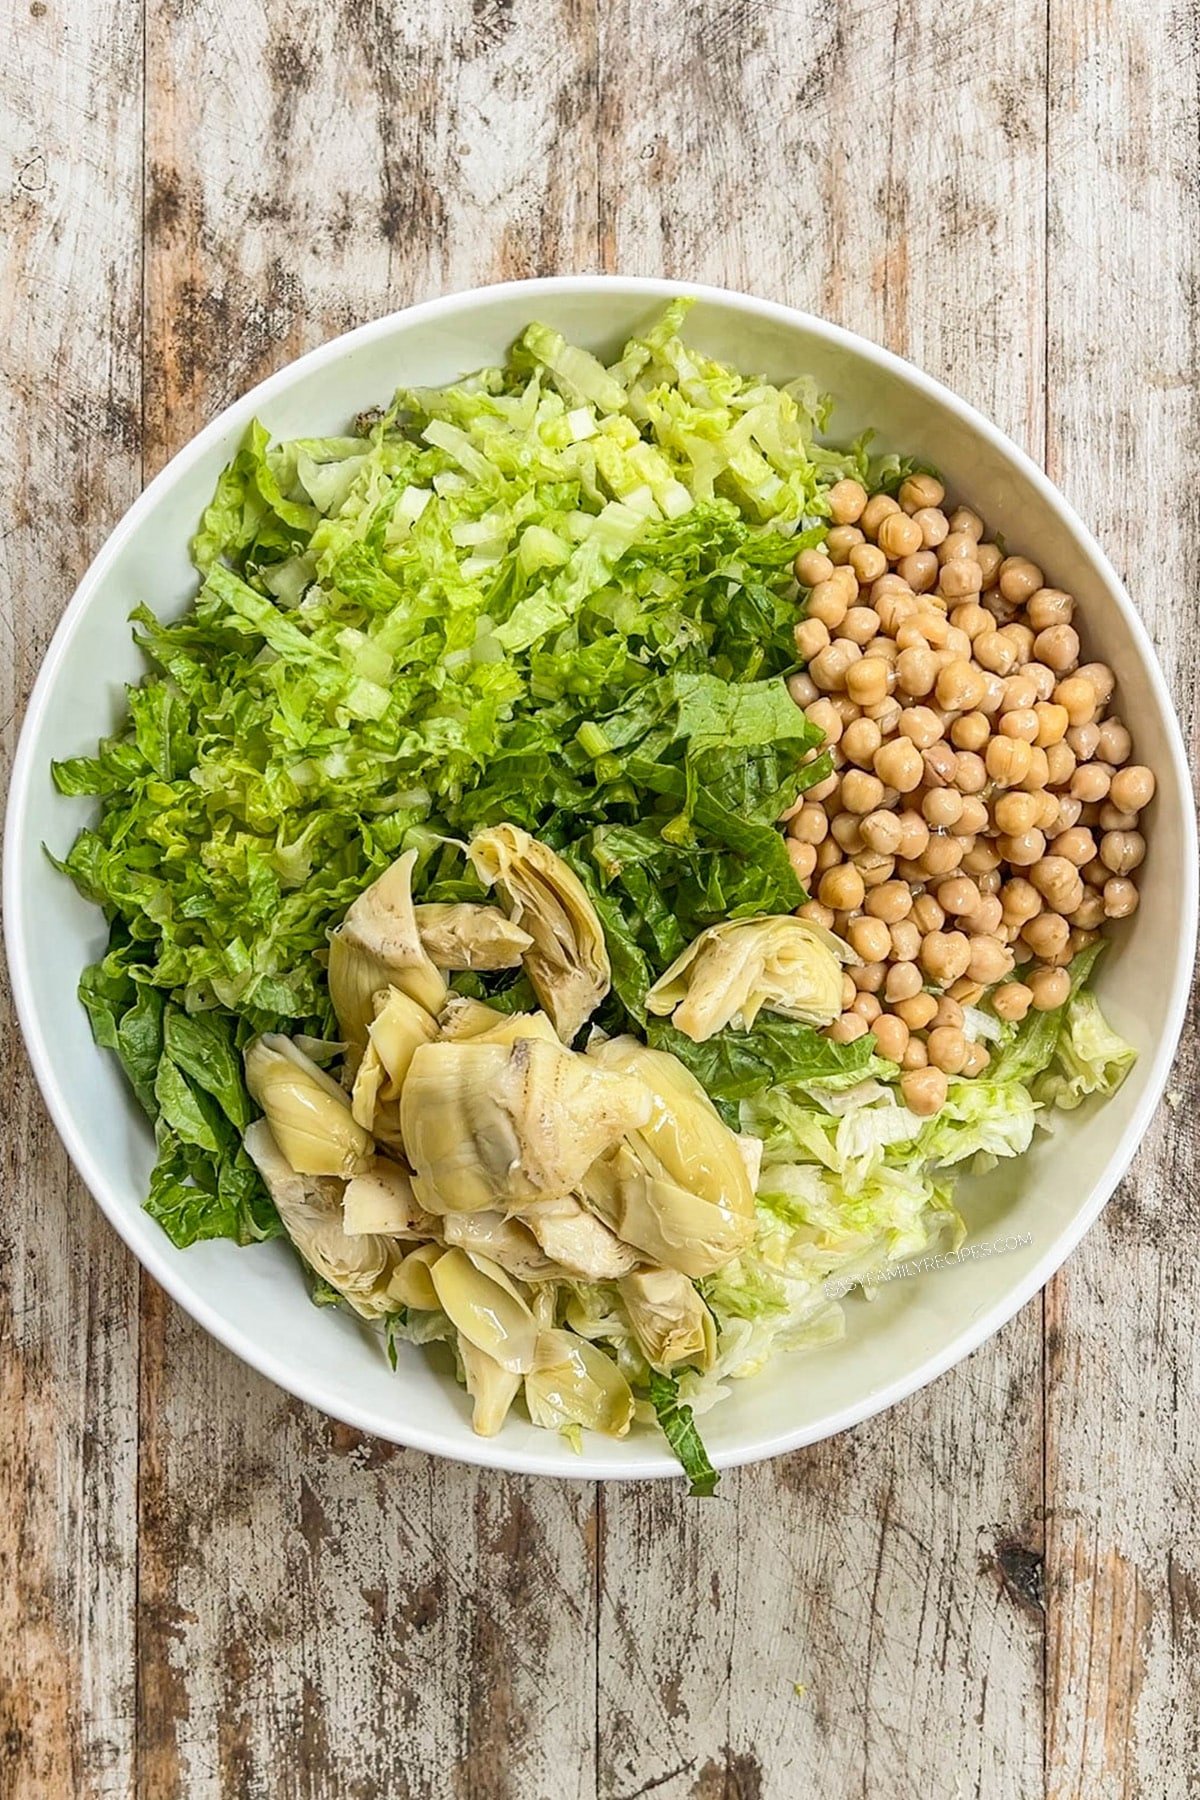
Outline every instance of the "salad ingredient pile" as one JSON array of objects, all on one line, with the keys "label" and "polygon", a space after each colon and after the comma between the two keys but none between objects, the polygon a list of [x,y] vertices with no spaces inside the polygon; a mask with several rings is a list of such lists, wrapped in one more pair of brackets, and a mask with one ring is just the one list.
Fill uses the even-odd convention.
[{"label": "salad ingredient pile", "polygon": [[479,1431],[496,1431],[513,1406],[569,1437],[657,1421],[701,1492],[715,1482],[694,1420],[782,1351],[836,1338],[846,1313],[827,1291],[964,1232],[952,1195],[957,1170],[1023,1152],[1050,1110],[1114,1088],[1134,1054],[1106,1025],[1090,986],[1103,923],[1135,908],[1141,810],[1154,790],[1113,710],[1112,673],[1081,661],[1071,600],[997,545],[913,463],[821,442],[830,410],[811,382],[748,378],[684,342],[678,301],[608,365],[532,324],[505,362],[444,388],[406,389],[344,436],[272,442],[257,424],[221,479],[192,546],[201,589],[182,617],[132,616],[150,667],[116,736],[54,769],[61,791],[99,801],[62,867],[107,914],[110,945],[79,986],[98,1041],[114,1050],[156,1133],[148,1207],[173,1240],[291,1238],[319,1303],[343,1306],[395,1339],[449,1344]]}]

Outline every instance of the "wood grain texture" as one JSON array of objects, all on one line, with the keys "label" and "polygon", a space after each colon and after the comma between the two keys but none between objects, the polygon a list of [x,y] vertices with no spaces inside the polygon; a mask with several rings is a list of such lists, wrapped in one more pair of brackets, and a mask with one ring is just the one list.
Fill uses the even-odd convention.
[{"label": "wood grain texture", "polygon": [[[137,1378],[136,1267],[80,1186],[47,1118],[23,1053],[6,983],[0,1001],[4,1132],[0,1182],[0,1792],[17,1800],[66,1794],[115,1800],[129,1793],[134,1749],[132,1722]],[[0,329],[4,428],[0,433],[0,759],[7,771],[32,677],[59,613],[108,529],[137,493],[140,368],[140,11],[81,0],[66,13],[36,1],[7,42],[0,73],[2,131]]]},{"label": "wood grain texture", "polygon": [[[1047,1295],[1047,1791],[1053,1800],[1180,1800],[1200,1790],[1200,1419],[1194,1378],[1200,1351],[1192,1292],[1200,1250],[1197,1028],[1194,1011],[1171,1082],[1175,1103],[1159,1111],[1127,1181]],[[1192,577],[1200,550],[1200,412],[1196,392],[1198,260],[1196,245],[1200,55],[1196,9],[1177,4],[1125,11],[1072,0],[1061,9],[1051,48],[1048,468],[1108,547],[1157,646],[1197,768],[1200,646]],[[1058,278],[1067,270],[1091,271],[1082,283]]]},{"label": "wood grain texture", "polygon": [[[1177,1800],[1200,1792],[1200,1562],[1192,1270],[1197,1258],[1194,1028],[1175,1088],[1120,1197],[1046,1297],[926,1393],[830,1444],[726,1478],[716,1504],[690,1503],[678,1488],[537,1484],[462,1469],[366,1440],[293,1401],[225,1354],[147,1280],[137,1275],[68,1171],[21,1058],[7,1061],[0,1303],[0,1797],[225,1800],[803,1800],[816,1793],[876,1800]],[[3,65],[5,422],[0,439],[0,745],[7,756],[37,661],[74,581],[139,482],[235,394],[327,335],[415,298],[478,281],[600,267],[726,283],[809,307],[907,354],[975,402],[1048,466],[1127,572],[1197,743],[1197,192],[1198,0],[1119,10],[1088,0],[911,0],[435,0],[422,8],[367,0],[167,0],[140,7],[15,0],[15,54]]]}]

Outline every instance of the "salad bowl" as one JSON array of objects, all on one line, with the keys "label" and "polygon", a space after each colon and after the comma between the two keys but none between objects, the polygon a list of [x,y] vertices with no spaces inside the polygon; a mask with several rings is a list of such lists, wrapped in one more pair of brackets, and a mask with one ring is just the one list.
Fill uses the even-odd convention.
[{"label": "salad bowl", "polygon": [[51,762],[76,755],[116,728],[142,665],[127,623],[135,606],[178,617],[196,592],[187,544],[222,472],[255,417],[277,438],[337,433],[401,385],[431,387],[498,360],[532,318],[608,360],[663,302],[686,291],[697,299],[688,334],[702,351],[779,381],[807,373],[834,399],[829,436],[846,441],[871,428],[879,445],[939,469],[950,488],[981,508],[997,536],[1016,544],[1077,598],[1090,652],[1114,670],[1142,760],[1157,776],[1140,910],[1117,933],[1096,982],[1109,1021],[1138,1051],[1134,1067],[1114,1097],[1059,1116],[1026,1154],[964,1182],[957,1198],[969,1234],[963,1254],[906,1266],[871,1301],[848,1296],[844,1339],[774,1360],[704,1418],[706,1442],[717,1469],[776,1455],[826,1437],[892,1405],[976,1349],[1042,1287],[1088,1229],[1122,1177],[1162,1096],[1184,1016],[1196,934],[1197,850],[1186,760],[1170,697],[1135,609],[1088,530],[1035,466],[982,416],[916,369],[848,332],[779,305],[713,289],[650,280],[581,277],[513,283],[432,301],[362,327],[294,362],[223,412],[166,467],[122,520],[82,581],[54,637],[30,702],[13,774],[3,874],[7,943],[17,1008],[33,1065],[54,1122],[91,1193],[144,1266],[208,1332],[278,1385],[349,1425],[415,1449],[510,1470],[567,1477],[638,1478],[679,1473],[663,1441],[638,1429],[619,1442],[586,1435],[581,1450],[514,1417],[497,1438],[474,1437],[466,1395],[409,1345],[400,1345],[396,1372],[352,1315],[309,1307],[296,1260],[279,1240],[242,1248],[218,1239],[177,1250],[141,1204],[154,1158],[154,1137],[112,1059],[96,1045],[75,991],[79,970],[104,950],[103,919],[55,870],[91,807],[54,791]]}]

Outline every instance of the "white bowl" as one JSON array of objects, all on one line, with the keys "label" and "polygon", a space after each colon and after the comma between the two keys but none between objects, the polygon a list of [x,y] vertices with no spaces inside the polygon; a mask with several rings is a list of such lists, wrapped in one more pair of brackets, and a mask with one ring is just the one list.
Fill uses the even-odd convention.
[{"label": "white bowl", "polygon": [[543,1474],[608,1478],[677,1475],[677,1464],[650,1429],[617,1444],[591,1435],[577,1457],[556,1437],[513,1419],[494,1440],[472,1435],[464,1393],[407,1346],[397,1374],[389,1369],[378,1340],[347,1317],[310,1307],[296,1259],[282,1242],[243,1249],[219,1241],[177,1251],[143,1210],[153,1139],[111,1055],[96,1048],[75,991],[79,972],[106,941],[101,918],[48,863],[42,844],[63,855],[90,808],[54,793],[50,759],[86,752],[123,714],[123,685],[141,674],[126,615],[139,601],[170,617],[187,607],[196,586],[186,547],[200,513],[252,415],[281,437],[335,432],[402,383],[439,384],[498,358],[530,319],[540,317],[604,356],[672,295],[689,290],[699,298],[687,330],[701,347],[745,369],[781,379],[806,370],[837,398],[831,435],[846,439],[873,425],[880,445],[927,458],[1008,543],[1038,559],[1052,581],[1079,596],[1087,653],[1113,665],[1138,756],[1158,774],[1141,908],[1103,964],[1099,985],[1110,1020],[1141,1052],[1117,1097],[1067,1115],[1031,1153],[975,1186],[965,1208],[974,1238],[1029,1237],[1023,1248],[885,1287],[876,1303],[849,1302],[847,1339],[824,1350],[777,1362],[703,1419],[704,1436],[719,1467],[774,1455],[823,1438],[891,1405],[966,1356],[1040,1289],[1095,1219],[1133,1157],[1162,1093],[1183,1019],[1196,930],[1197,853],[1186,762],[1172,704],[1143,627],[1110,565],[1075,514],[1031,462],[979,414],[915,368],[847,332],[777,304],[663,281],[585,277],[507,284],[426,303],[351,332],[293,363],[221,414],[167,466],[125,516],[83,579],[53,639],[30,703],[14,770],[6,839],[5,898],[8,952],[19,1016],[43,1094],[75,1165],[106,1214],[142,1263],[179,1303],[235,1353],[286,1389],[348,1424],[399,1443],[480,1464]]}]

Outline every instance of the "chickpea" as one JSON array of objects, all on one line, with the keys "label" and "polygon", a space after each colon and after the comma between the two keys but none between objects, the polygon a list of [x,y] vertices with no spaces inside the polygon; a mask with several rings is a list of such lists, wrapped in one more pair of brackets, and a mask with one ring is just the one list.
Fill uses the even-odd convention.
[{"label": "chickpea", "polygon": [[[842,721],[844,729],[861,717],[861,710],[845,691],[833,693],[830,698]],[[842,640],[835,640],[834,648],[841,644]],[[840,767],[841,765],[835,756],[835,766]]]},{"label": "chickpea", "polygon": [[981,566],[972,556],[952,559],[943,564],[939,577],[939,590],[948,600],[959,601],[979,594],[982,590],[983,580]]},{"label": "chickpea", "polygon": [[1078,676],[1089,681],[1096,691],[1098,707],[1105,708],[1112,699],[1116,688],[1116,676],[1109,666],[1100,662],[1091,662],[1080,666],[1075,672]]},{"label": "chickpea", "polygon": [[798,552],[793,564],[793,571],[798,582],[802,585],[810,588],[831,577],[835,566],[827,555],[819,549],[805,548]]},{"label": "chickpea", "polygon": [[949,734],[951,742],[960,749],[976,753],[983,749],[990,737],[991,731],[986,715],[980,711],[972,711],[963,714],[951,722]]},{"label": "chickpea", "polygon": [[1157,782],[1153,773],[1147,766],[1130,764],[1119,769],[1112,779],[1109,798],[1114,806],[1126,813],[1137,814],[1147,806],[1154,797]]},{"label": "chickpea", "polygon": [[788,822],[787,831],[789,837],[814,846],[820,844],[828,834],[829,825],[828,816],[821,806],[806,800]]},{"label": "chickpea", "polygon": [[[825,907],[819,900],[811,899],[796,909],[795,916],[807,919],[825,929],[831,929],[834,921],[834,916],[832,909]],[[843,977],[844,981],[849,978]]]},{"label": "chickpea", "polygon": [[928,826],[921,814],[909,808],[898,815],[902,834],[897,854],[909,860],[914,860],[922,854],[928,842],[929,836]]},{"label": "chickpea", "polygon": [[893,855],[900,846],[901,830],[898,819],[891,812],[876,810],[864,816],[858,824],[862,842],[872,850],[885,855]]},{"label": "chickpea", "polygon": [[993,815],[998,832],[1007,836],[1018,837],[1033,830],[1039,824],[1040,814],[1039,797],[1016,790],[1007,790],[997,796],[993,808]]},{"label": "chickpea", "polygon": [[851,856],[864,847],[859,830],[859,819],[851,812],[841,812],[831,817],[830,826],[833,839],[842,852]]},{"label": "chickpea", "polygon": [[[923,649],[932,646],[939,647],[943,644],[949,628],[943,616],[931,608],[924,607],[904,622],[897,631],[896,640],[900,650]],[[937,663],[935,658],[935,676]]]},{"label": "chickpea", "polygon": [[1028,559],[1016,556],[1005,558],[1000,567],[999,576],[999,589],[1005,600],[1018,605],[1026,603],[1043,584],[1042,571]]},{"label": "chickpea", "polygon": [[975,1078],[988,1067],[991,1059],[990,1054],[981,1042],[968,1042],[965,1061],[961,1072],[964,1077]]},{"label": "chickpea", "polygon": [[899,1063],[908,1044],[910,1035],[908,1027],[895,1013],[886,1012],[877,1017],[872,1027],[876,1042],[877,1054],[889,1061]]},{"label": "chickpea", "polygon": [[1139,903],[1138,890],[1132,881],[1120,876],[1114,876],[1105,882],[1102,893],[1103,906],[1106,917],[1114,919],[1121,919],[1131,916],[1136,910]]},{"label": "chickpea", "polygon": [[903,1053],[901,1060],[901,1068],[905,1071],[926,1069],[928,1062],[926,1046],[922,1039],[910,1036],[910,1040]]},{"label": "chickpea", "polygon": [[1031,867],[1029,877],[1031,883],[1044,898],[1047,904],[1053,911],[1064,914],[1074,911],[1083,899],[1083,882],[1074,863],[1065,856],[1053,853],[1044,856]]},{"label": "chickpea", "polygon": [[1067,786],[1073,779],[1077,766],[1074,754],[1064,741],[1045,746],[1048,772],[1048,785],[1057,788]]},{"label": "chickpea", "polygon": [[904,1103],[911,1112],[919,1117],[931,1117],[941,1110],[947,1097],[947,1076],[940,1068],[930,1067],[908,1069],[901,1077],[900,1087]]},{"label": "chickpea", "polygon": [[865,715],[879,725],[882,738],[894,736],[898,728],[902,709],[899,702],[894,696],[889,694],[883,701],[869,705],[864,708]]},{"label": "chickpea", "polygon": [[977,546],[976,559],[980,566],[983,577],[984,591],[995,587],[1003,559],[1003,555],[997,543],[984,541]]},{"label": "chickpea", "polygon": [[889,574],[873,585],[871,592],[872,605],[880,619],[882,630],[891,636],[893,642],[901,626],[915,616],[919,608],[917,597],[907,590],[902,592],[884,588],[885,583],[898,581],[897,577]]},{"label": "chickpea", "polygon": [[980,878],[993,872],[999,868],[1002,860],[998,850],[987,840],[982,839],[972,842],[965,850],[962,863],[964,870]]},{"label": "chickpea", "polygon": [[961,751],[957,754],[953,778],[954,784],[962,794],[972,797],[979,795],[988,785],[986,765],[982,758],[970,751]]},{"label": "chickpea", "polygon": [[886,974],[886,965],[882,963],[855,965],[850,975],[857,991],[877,993],[883,987]]},{"label": "chickpea", "polygon": [[1065,950],[1069,936],[1069,928],[1066,918],[1056,912],[1042,912],[1023,926],[1021,935],[1033,955],[1047,962]]},{"label": "chickpea", "polygon": [[936,658],[922,640],[921,645],[900,650],[896,664],[896,675],[898,684],[902,691],[916,698],[926,695],[932,691],[938,676],[938,668]]},{"label": "chickpea", "polygon": [[979,636],[991,631],[994,626],[994,621],[990,613],[976,602],[970,600],[959,603],[953,610],[950,616],[951,625],[964,632],[972,642]]},{"label": "chickpea", "polygon": [[863,706],[877,704],[886,699],[893,681],[892,671],[888,662],[880,657],[868,655],[864,657],[848,671],[846,681],[847,692],[856,703]]},{"label": "chickpea", "polygon": [[898,496],[900,504],[906,513],[913,514],[924,508],[935,508],[940,506],[945,496],[945,487],[934,475],[926,473],[915,473],[904,480],[899,489]]},{"label": "chickpea", "polygon": [[884,985],[885,998],[890,1006],[908,1002],[920,995],[923,985],[923,978],[920,970],[912,960],[892,963],[888,969]]},{"label": "chickpea", "polygon": [[953,1076],[961,1072],[966,1061],[967,1041],[961,1030],[950,1026],[937,1026],[928,1034],[927,1051],[931,1066]]},{"label": "chickpea", "polygon": [[1064,858],[1076,868],[1081,868],[1097,856],[1097,843],[1091,831],[1079,825],[1073,825],[1062,831],[1053,839],[1053,852],[1055,856]]},{"label": "chickpea", "polygon": [[873,543],[863,542],[854,545],[850,548],[847,559],[849,565],[854,571],[860,585],[868,586],[886,571],[889,562],[883,550]]},{"label": "chickpea", "polygon": [[806,717],[821,732],[827,746],[840,743],[844,728],[841,717],[830,700],[823,696],[805,709]]},{"label": "chickpea", "polygon": [[989,823],[988,810],[985,802],[976,794],[964,794],[961,800],[961,809],[957,823],[951,827],[955,835],[966,836],[974,836],[986,831]]},{"label": "chickpea", "polygon": [[1005,921],[1022,925],[1039,914],[1043,907],[1042,897],[1029,881],[1023,877],[1014,877],[1005,883],[1001,890],[1001,900]]},{"label": "chickpea", "polygon": [[872,720],[860,717],[845,727],[840,743],[841,750],[848,761],[861,769],[870,769],[883,740],[879,726]]},{"label": "chickpea", "polygon": [[899,511],[884,518],[878,529],[877,540],[880,549],[890,561],[897,562],[904,557],[920,552],[923,546],[923,535],[920,526],[904,511]]},{"label": "chickpea", "polygon": [[805,624],[817,619],[831,632],[839,629],[849,609],[849,604],[842,585],[829,580],[817,584],[810,594]]},{"label": "chickpea", "polygon": [[938,550],[938,559],[943,568],[953,561],[966,560],[974,561],[977,541],[970,533],[955,530],[950,520],[950,530]]},{"label": "chickpea", "polygon": [[915,593],[927,593],[936,585],[939,567],[935,552],[919,547],[915,552],[902,557],[896,565],[897,573],[905,580]]},{"label": "chickpea", "polygon": [[970,959],[970,946],[966,934],[959,931],[931,931],[922,944],[919,961],[929,980],[937,985],[945,986],[965,973]]},{"label": "chickpea", "polygon": [[914,923],[924,936],[940,931],[945,922],[945,914],[931,893],[923,893],[914,900],[911,916]]},{"label": "chickpea", "polygon": [[806,673],[796,673],[787,678],[787,686],[789,694],[798,707],[805,709],[818,699],[819,690]]},{"label": "chickpea", "polygon": [[843,971],[841,978],[841,1011],[846,1012],[852,1010],[858,992],[849,974]]},{"label": "chickpea", "polygon": [[981,675],[964,657],[952,661],[940,670],[936,682],[936,695],[938,703],[944,710],[965,713],[975,711],[984,695],[984,687]]},{"label": "chickpea", "polygon": [[[1090,683],[1078,676],[1069,676],[1056,685],[1053,696],[1055,702],[1066,710],[1072,727],[1083,726],[1093,721],[1097,708],[1095,692]],[[1106,756],[1104,760],[1117,760]]]},{"label": "chickpea", "polygon": [[887,882],[892,878],[895,870],[895,858],[872,850],[867,847],[854,854],[853,860],[863,879],[865,886],[870,890]]},{"label": "chickpea", "polygon": [[880,528],[884,520],[890,516],[902,512],[898,502],[887,494],[877,493],[870,496],[863,509],[858,522],[868,539],[877,539]]},{"label": "chickpea", "polygon": [[881,920],[864,915],[854,920],[849,929],[848,938],[851,946],[866,963],[883,962],[890,950],[890,935],[887,925]]},{"label": "chickpea", "polygon": [[[848,811],[856,814],[865,815],[878,810],[882,803],[884,790],[883,783],[877,776],[855,768],[850,768],[843,777],[841,789],[842,806]],[[876,765],[883,752],[876,752]]]},{"label": "chickpea", "polygon": [[1145,840],[1139,832],[1132,830],[1108,830],[1101,839],[1099,854],[1103,864],[1116,875],[1125,876],[1141,865],[1145,855]]},{"label": "chickpea", "polygon": [[837,910],[853,911],[861,907],[865,893],[865,886],[860,872],[852,864],[840,863],[824,872],[818,888],[818,897],[823,904]]},{"label": "chickpea", "polygon": [[928,549],[936,549],[945,541],[950,529],[947,515],[938,507],[925,507],[917,510],[912,516],[921,529],[923,545]]},{"label": "chickpea", "polygon": [[1110,877],[1110,872],[1098,856],[1094,861],[1084,866],[1081,872],[1085,881],[1095,889],[1102,890]]},{"label": "chickpea", "polygon": [[1135,829],[1138,822],[1137,814],[1123,812],[1108,800],[1099,807],[1096,822],[1106,831],[1116,831],[1127,832]]},{"label": "chickpea", "polygon": [[1030,596],[1026,606],[1026,616],[1031,627],[1038,633],[1059,625],[1070,626],[1074,615],[1075,605],[1073,598],[1062,590],[1041,587]]},{"label": "chickpea", "polygon": [[1019,1022],[1024,1019],[1030,1008],[1033,998],[1031,989],[1021,981],[1010,981],[999,986],[991,997],[991,1004],[998,1017],[1007,1022]]},{"label": "chickpea", "polygon": [[829,489],[828,498],[831,516],[837,524],[854,524],[860,518],[868,498],[865,488],[857,481],[850,479],[842,479]]},{"label": "chickpea", "polygon": [[932,834],[919,862],[926,878],[936,879],[951,874],[960,867],[969,848],[968,841],[949,834]]},{"label": "chickpea", "polygon": [[868,992],[857,993],[850,1009],[866,1020],[869,1026],[881,1016],[882,1006],[874,993]]},{"label": "chickpea", "polygon": [[1038,816],[1035,823],[1045,833],[1052,836],[1068,828],[1076,820],[1064,816],[1063,809],[1065,804],[1078,804],[1063,801],[1059,796],[1048,791],[1043,791],[1032,796],[1038,801]]},{"label": "chickpea", "polygon": [[851,552],[865,541],[863,532],[854,525],[836,526],[826,534],[826,553],[837,569],[846,573],[854,583],[857,592],[858,579],[849,562]]},{"label": "chickpea", "polygon": [[1028,983],[1033,1008],[1038,1011],[1051,1011],[1061,1007],[1070,996],[1070,978],[1065,969],[1044,967],[1035,970],[1030,976]]},{"label": "chickpea", "polygon": [[1078,636],[1071,625],[1063,623],[1050,625],[1039,631],[1034,643],[1035,656],[1052,671],[1063,674],[1077,666],[1080,645]]},{"label": "chickpea", "polygon": [[1033,867],[1045,856],[1046,841],[1042,831],[1036,827],[1019,834],[1003,834],[998,837],[996,847],[1003,860],[1016,867]]},{"label": "chickpea", "polygon": [[794,628],[793,636],[797,653],[804,660],[809,661],[827,647],[831,641],[828,626],[820,618],[807,618],[798,623]]},{"label": "chickpea", "polygon": [[1043,662],[1029,661],[1022,665],[1019,674],[1033,686],[1036,702],[1050,702],[1059,676]]},{"label": "chickpea", "polygon": [[1018,665],[1018,649],[1000,631],[992,629],[973,638],[973,651],[976,661],[985,669],[1003,678],[1009,676]]},{"label": "chickpea", "polygon": [[881,621],[873,608],[862,605],[851,605],[840,628],[840,635],[862,649],[878,635]]},{"label": "chickpea", "polygon": [[972,510],[964,506],[960,506],[951,514],[950,521],[952,532],[965,534],[977,543],[983,535],[984,523],[980,516]]},{"label": "chickpea", "polygon": [[985,760],[988,776],[1000,787],[1018,787],[1028,774],[1032,764],[1031,745],[1023,738],[1004,735],[992,738],[987,747]]},{"label": "chickpea", "polygon": [[1064,708],[1056,704],[1038,700],[1033,709],[1038,723],[1037,735],[1035,741],[1037,745],[1045,749],[1061,743],[1064,738],[1069,725],[1069,716]]},{"label": "chickpea", "polygon": [[835,798],[840,790],[840,775],[835,771],[806,790],[809,798],[815,803],[825,804]]},{"label": "chickpea", "polygon": [[[906,916],[890,925],[890,930],[892,946],[891,955],[894,962],[915,962],[919,954],[922,934],[910,916]],[[909,891],[909,907],[911,913],[912,895]]]},{"label": "chickpea", "polygon": [[1079,907],[1069,917],[1072,929],[1095,931],[1103,925],[1106,915],[1103,896],[1094,889],[1087,889]]},{"label": "chickpea", "polygon": [[787,852],[794,873],[802,886],[806,885],[815,870],[817,858],[817,849],[812,845],[789,837],[786,841]]},{"label": "chickpea", "polygon": [[970,914],[979,903],[979,892],[974,882],[969,877],[958,875],[940,882],[935,891],[938,904],[946,914],[958,917]]},{"label": "chickpea", "polygon": [[958,755],[949,744],[943,740],[936,743],[921,753],[924,781],[930,787],[952,785],[957,769]]},{"label": "chickpea", "polygon": [[854,1011],[844,1013],[828,1027],[826,1035],[835,1043],[848,1044],[867,1034],[869,1028],[867,1021]]},{"label": "chickpea", "polygon": [[928,824],[935,830],[948,830],[958,823],[962,812],[963,798],[955,788],[935,788],[926,793],[921,803],[921,810]]},{"label": "chickpea", "polygon": [[881,783],[902,793],[910,793],[919,786],[925,770],[921,754],[906,737],[898,737],[882,746],[874,760],[875,773]]},{"label": "chickpea", "polygon": [[925,1029],[937,1015],[939,1001],[931,994],[921,991],[908,998],[894,1004],[893,1009],[908,1026],[911,1032]]},{"label": "chickpea", "polygon": [[[1003,713],[999,723],[999,730],[1002,735],[1033,744],[1038,736],[1039,721],[1036,713],[1031,706],[1009,710]],[[814,677],[820,686],[820,677],[814,671]]]},{"label": "chickpea", "polygon": [[910,706],[901,711],[898,731],[920,750],[926,750],[942,738],[944,730],[942,718],[930,706]]},{"label": "chickpea", "polygon": [[973,939],[997,937],[1003,925],[1003,908],[997,893],[981,893],[975,909],[964,918],[964,925]]},{"label": "chickpea", "polygon": [[[888,928],[907,918],[912,906],[912,896],[907,883],[897,880],[889,880],[880,884],[867,894],[864,904],[868,915],[883,922]],[[880,953],[881,957],[890,954],[890,948]]]}]

